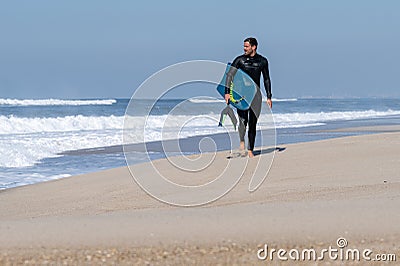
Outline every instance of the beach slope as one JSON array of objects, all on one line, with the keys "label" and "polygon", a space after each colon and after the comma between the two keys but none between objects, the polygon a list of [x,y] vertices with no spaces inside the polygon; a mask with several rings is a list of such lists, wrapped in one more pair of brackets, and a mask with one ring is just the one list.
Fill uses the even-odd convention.
[{"label": "beach slope", "polygon": [[[251,159],[240,182],[226,195],[220,199],[204,206],[188,208],[171,206],[156,200],[145,193],[134,181],[127,167],[115,169],[0,191],[0,264],[37,263],[50,262],[79,264],[83,263],[156,264],[195,263],[208,264],[219,262],[223,264],[241,263],[254,264],[258,262],[256,251],[267,244],[273,248],[322,248],[335,247],[337,238],[345,238],[351,248],[369,248],[377,252],[399,253],[400,241],[400,132],[390,132],[296,144],[282,145],[275,151],[274,161],[265,182],[255,192],[249,193],[248,188],[251,175]],[[197,180],[211,180],[213,173],[212,167],[200,173]],[[159,167],[167,167],[169,162],[164,159],[153,162]],[[227,152],[218,152],[216,160],[226,161]],[[135,165],[138,171],[147,168],[142,165]]]}]

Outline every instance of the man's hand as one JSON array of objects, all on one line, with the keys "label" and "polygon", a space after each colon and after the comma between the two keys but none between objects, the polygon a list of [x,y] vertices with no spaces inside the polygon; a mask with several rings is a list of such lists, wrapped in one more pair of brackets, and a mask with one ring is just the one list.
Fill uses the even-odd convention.
[{"label": "man's hand", "polygon": [[225,94],[225,98],[226,104],[229,104],[230,94]]},{"label": "man's hand", "polygon": [[267,99],[267,102],[266,102],[270,109],[272,109],[272,100],[271,99]]}]

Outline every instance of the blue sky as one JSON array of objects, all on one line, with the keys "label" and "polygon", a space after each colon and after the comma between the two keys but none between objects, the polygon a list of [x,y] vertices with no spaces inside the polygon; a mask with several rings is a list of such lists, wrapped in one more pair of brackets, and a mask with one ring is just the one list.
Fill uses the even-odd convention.
[{"label": "blue sky", "polygon": [[327,1],[310,0],[300,1],[149,1],[50,1],[37,0],[33,1],[0,1],[0,98],[129,98],[137,87],[153,73],[172,64],[188,60],[204,59],[227,62],[242,53],[243,38],[254,35],[259,41],[258,52],[269,59],[273,94],[276,98],[299,97],[400,97],[399,67],[400,57],[400,1],[391,0],[379,1],[345,0]]}]

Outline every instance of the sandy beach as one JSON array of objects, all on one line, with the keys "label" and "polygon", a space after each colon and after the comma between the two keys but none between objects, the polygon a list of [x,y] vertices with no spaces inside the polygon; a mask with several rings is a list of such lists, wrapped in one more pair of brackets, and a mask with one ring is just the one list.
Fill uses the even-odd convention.
[{"label": "sandy beach", "polygon": [[[126,167],[9,189],[0,192],[0,265],[29,264],[128,264],[174,265],[203,264],[266,264],[268,260],[262,261],[257,258],[257,252],[267,244],[270,248],[280,249],[309,248],[320,249],[337,246],[337,238],[346,238],[349,248],[370,249],[376,254],[400,254],[400,126],[358,129],[380,132],[374,134],[279,146],[275,152],[273,164],[265,181],[255,192],[249,193],[248,188],[254,160],[250,160],[241,180],[228,194],[216,201],[199,207],[176,207],[158,201],[148,195],[137,185]],[[170,175],[181,182],[200,182],[212,179],[215,171],[212,165],[206,171],[192,174],[189,180],[170,169]],[[154,161],[155,166],[161,169],[167,168],[169,163],[166,159]],[[218,152],[216,161],[226,161],[227,152]],[[148,165],[133,165],[138,172],[145,171]],[[326,258],[323,262],[332,263],[340,262]],[[258,156],[271,156],[273,152]]]}]

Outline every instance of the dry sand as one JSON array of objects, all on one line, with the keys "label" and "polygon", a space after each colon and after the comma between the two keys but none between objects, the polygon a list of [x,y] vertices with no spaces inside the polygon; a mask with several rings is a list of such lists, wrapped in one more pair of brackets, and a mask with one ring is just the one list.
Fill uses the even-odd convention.
[{"label": "dry sand", "polygon": [[[217,201],[198,207],[177,207],[165,204],[147,195],[134,181],[126,167],[10,189],[0,192],[0,265],[27,264],[140,264],[247,264],[268,263],[257,259],[257,250],[267,244],[271,248],[313,248],[321,250],[330,246],[337,248],[336,240],[343,236],[348,242],[348,248],[371,248],[375,253],[390,253],[400,256],[400,138],[399,127],[391,127],[390,133],[384,133],[280,146],[266,180],[255,192],[249,194],[248,185],[257,160],[251,159],[242,178],[234,189]],[[189,177],[189,183],[212,179],[216,173],[214,168],[226,161],[227,152],[219,152],[216,159],[217,164]],[[154,163],[160,169],[165,169],[179,182],[185,182],[186,176],[169,169],[167,160],[159,160]],[[146,174],[146,165],[134,165],[136,173]],[[269,158],[274,154],[267,152],[258,156]],[[231,159],[235,166],[243,158]],[[323,262],[339,263],[327,258]]]}]

